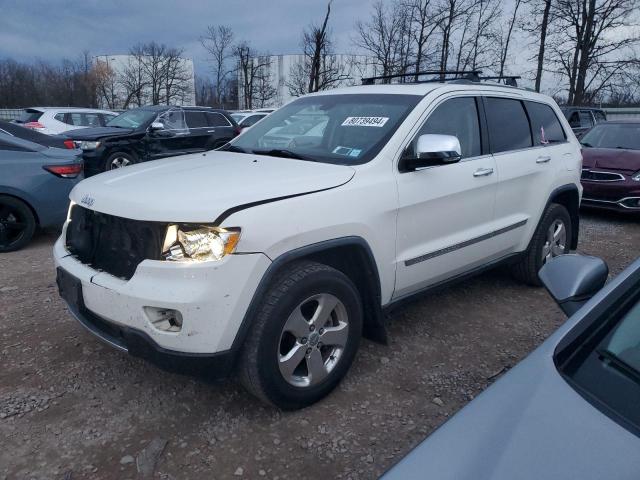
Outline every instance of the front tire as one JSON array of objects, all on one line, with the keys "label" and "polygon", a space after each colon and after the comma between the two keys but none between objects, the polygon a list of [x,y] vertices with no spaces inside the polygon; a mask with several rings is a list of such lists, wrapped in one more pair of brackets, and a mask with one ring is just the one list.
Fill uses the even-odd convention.
[{"label": "front tire", "polygon": [[338,270],[320,263],[308,261],[299,261],[288,266],[275,278],[261,304],[244,346],[239,367],[240,381],[247,390],[262,400],[285,410],[299,409],[314,403],[331,392],[345,375],[352,363],[359,345],[362,329],[362,306],[358,290],[348,277]]},{"label": "front tire", "polygon": [[534,287],[543,285],[538,276],[539,269],[549,260],[559,255],[569,253],[572,242],[572,221],[569,213],[563,205],[552,203],[548,207],[538,225],[528,248],[518,263],[513,266],[512,271],[515,278]]},{"label": "front tire", "polygon": [[123,152],[115,152],[108,156],[105,162],[104,166],[104,170],[107,171],[113,170],[121,168],[135,164],[138,160],[135,156],[129,153]]}]

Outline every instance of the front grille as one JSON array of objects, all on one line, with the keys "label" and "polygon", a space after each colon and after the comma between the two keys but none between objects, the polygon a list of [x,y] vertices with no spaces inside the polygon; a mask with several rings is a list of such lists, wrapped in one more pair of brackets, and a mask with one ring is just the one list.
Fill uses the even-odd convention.
[{"label": "front grille", "polygon": [[139,263],[146,259],[160,260],[162,247],[167,227],[166,223],[133,220],[97,212],[75,205],[72,208],[66,235],[66,246],[70,253],[83,263],[93,268],[127,280],[132,277]]},{"label": "front grille", "polygon": [[594,171],[586,169],[582,169],[582,179],[587,180],[593,181],[608,182],[623,181],[626,179],[622,174],[618,173],[602,171]]}]

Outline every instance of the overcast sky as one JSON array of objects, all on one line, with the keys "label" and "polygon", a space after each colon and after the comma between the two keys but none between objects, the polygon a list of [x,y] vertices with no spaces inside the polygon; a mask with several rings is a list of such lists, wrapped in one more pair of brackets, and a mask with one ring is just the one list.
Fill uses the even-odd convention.
[{"label": "overcast sky", "polygon": [[[22,61],[41,59],[55,61],[65,58],[76,58],[86,49],[93,55],[127,53],[130,47],[136,43],[154,41],[185,49],[186,55],[194,59],[198,73],[206,73],[207,66],[204,52],[198,39],[210,24],[225,24],[231,26],[237,38],[249,40],[256,48],[275,54],[298,52],[302,28],[313,21],[321,22],[325,11],[327,0],[60,0],[0,0],[0,56]],[[348,53],[354,51],[350,41],[355,20],[368,17],[370,2],[366,0],[334,0],[330,22],[338,52]]]}]

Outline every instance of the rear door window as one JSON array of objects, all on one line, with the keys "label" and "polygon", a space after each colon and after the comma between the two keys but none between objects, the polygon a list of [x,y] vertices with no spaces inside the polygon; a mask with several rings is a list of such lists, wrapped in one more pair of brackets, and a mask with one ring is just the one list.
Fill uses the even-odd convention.
[{"label": "rear door window", "polygon": [[521,101],[513,99],[490,97],[485,98],[486,113],[492,152],[496,153],[521,149],[533,146],[529,122],[523,105]]},{"label": "rear door window", "polygon": [[207,120],[205,112],[199,111],[190,111],[185,111],[185,116],[187,124],[190,129],[196,129],[209,127],[208,126]]},{"label": "rear door window", "polygon": [[527,101],[525,104],[530,120],[534,138],[534,145],[545,145],[551,143],[556,143],[565,141],[566,137],[561,125],[553,109],[548,105],[541,103]]},{"label": "rear door window", "polygon": [[97,127],[101,126],[101,124],[99,116],[97,113],[83,113],[82,116],[82,126],[93,127]]}]

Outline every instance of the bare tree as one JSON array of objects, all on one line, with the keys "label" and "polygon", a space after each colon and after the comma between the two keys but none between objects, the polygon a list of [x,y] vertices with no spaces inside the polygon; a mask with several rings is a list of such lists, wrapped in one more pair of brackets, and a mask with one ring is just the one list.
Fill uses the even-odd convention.
[{"label": "bare tree", "polygon": [[223,105],[223,95],[226,77],[234,70],[227,65],[233,56],[233,48],[234,34],[230,27],[222,25],[216,26],[208,26],[206,34],[200,38],[200,42],[211,57],[215,79],[216,102],[221,108]]},{"label": "bare tree", "polygon": [[415,49],[414,65],[416,74],[415,80],[419,79],[417,73],[423,69],[426,58],[433,55],[434,52],[429,52],[429,44],[438,26],[439,18],[439,13],[431,0],[406,0],[404,4],[409,13],[410,27],[410,35],[412,36]]},{"label": "bare tree", "polygon": [[124,98],[122,108],[127,109],[132,103],[139,107],[143,106],[145,102],[145,90],[148,85],[148,81],[143,62],[144,50],[135,47],[131,50],[127,63],[118,76],[118,80],[123,92]]},{"label": "bare tree", "polygon": [[260,76],[264,74],[264,70],[269,64],[269,56],[260,56],[248,42],[243,42],[236,46],[234,51],[238,66],[237,70],[239,82],[239,102],[243,108],[252,109],[257,96],[258,85]]},{"label": "bare tree", "polygon": [[552,23],[552,8],[553,0],[525,0],[522,2],[529,7],[527,14],[522,24],[522,28],[530,37],[534,38],[534,44],[537,44],[537,53],[531,60],[535,60],[536,66],[534,75],[535,87],[535,91],[540,91],[543,72],[545,66],[547,42],[550,27]]},{"label": "bare tree", "polygon": [[[464,26],[468,25],[468,18],[472,13],[477,0],[443,0],[441,5],[442,13],[439,23],[439,27],[441,35],[440,62],[439,63],[440,71],[443,72],[448,69],[452,47],[452,39],[462,20]],[[444,77],[443,73],[440,77]]]},{"label": "bare tree", "polygon": [[380,67],[382,75],[389,75],[409,71],[409,61],[412,44],[410,25],[410,10],[405,2],[395,1],[387,6],[380,0],[373,3],[373,11],[368,22],[356,22],[356,35],[353,42],[375,58],[376,62]]},{"label": "bare tree", "polygon": [[96,81],[97,94],[102,101],[102,106],[103,106],[109,109],[117,109],[120,105],[118,78],[116,72],[112,69],[107,60],[96,59],[93,69]]},{"label": "bare tree", "polygon": [[638,63],[638,58],[633,49],[639,44],[639,37],[634,30],[638,25],[639,0],[557,0],[554,9],[557,30],[552,47],[552,60],[555,65],[555,71],[568,81],[568,103],[572,105],[581,105],[590,103],[607,89],[615,79],[625,72],[627,68]]},{"label": "bare tree", "polygon": [[499,76],[503,76],[508,55],[510,43],[512,36],[513,30],[516,24],[518,11],[521,4],[523,0],[515,0],[515,4],[511,15],[508,22],[506,32],[504,31],[500,38],[500,47],[501,45],[499,64]]}]

